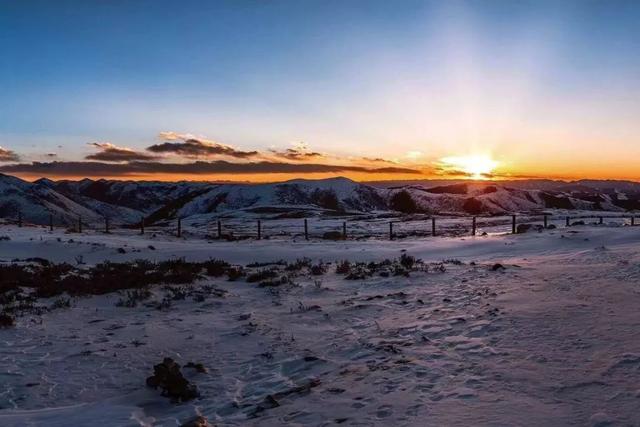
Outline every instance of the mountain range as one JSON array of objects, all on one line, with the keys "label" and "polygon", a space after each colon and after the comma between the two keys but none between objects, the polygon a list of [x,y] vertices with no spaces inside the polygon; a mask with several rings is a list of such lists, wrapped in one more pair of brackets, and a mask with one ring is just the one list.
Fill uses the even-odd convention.
[{"label": "mountain range", "polygon": [[30,182],[11,176],[0,174],[0,218],[16,219],[20,213],[24,221],[47,225],[52,214],[57,222],[74,223],[80,215],[85,223],[99,223],[107,216],[114,224],[134,224],[144,217],[147,224],[159,223],[179,217],[186,218],[193,216],[249,216],[279,218],[319,215],[388,213],[392,212],[465,215],[495,215],[515,212],[532,213],[550,209],[624,211],[640,209],[640,183],[628,181],[609,181],[585,180],[568,182],[547,180],[487,181],[411,181],[359,183],[343,177],[318,180],[299,179],[278,183],[256,184],[224,184],[201,182],[165,182],[100,180],[54,181],[44,178]]}]

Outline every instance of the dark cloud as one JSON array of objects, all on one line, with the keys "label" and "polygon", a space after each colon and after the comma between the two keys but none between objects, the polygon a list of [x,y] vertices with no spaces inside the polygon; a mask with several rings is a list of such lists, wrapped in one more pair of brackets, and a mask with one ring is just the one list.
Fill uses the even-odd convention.
[{"label": "dark cloud", "polygon": [[158,159],[158,156],[137,152],[128,148],[119,147],[109,143],[101,143],[96,142],[88,144],[99,149],[99,152],[86,156],[85,159],[109,162],[148,161]]},{"label": "dark cloud", "polygon": [[88,177],[111,176],[125,176],[163,174],[201,175],[214,174],[258,174],[281,173],[332,173],[353,172],[377,174],[422,174],[419,170],[399,167],[369,168],[358,166],[353,166],[322,164],[273,162],[269,161],[242,163],[236,163],[219,160],[210,162],[200,161],[189,163],[170,163],[133,161],[125,163],[90,162],[86,161],[72,162],[57,161],[49,162],[37,162],[0,166],[0,172],[48,176],[84,176]]},{"label": "dark cloud", "polygon": [[313,152],[298,148],[289,148],[283,151],[271,150],[271,152],[277,157],[286,159],[291,160],[304,160],[317,159],[325,157],[324,155],[318,152]]},{"label": "dark cloud", "polygon": [[173,132],[163,132],[158,136],[165,141],[178,141],[176,142],[165,142],[147,147],[147,150],[156,153],[161,153],[174,154],[190,158],[221,156],[219,155],[245,159],[260,155],[257,151],[244,151],[238,150],[231,146],[222,144],[202,138],[198,138],[191,135],[180,134]]},{"label": "dark cloud", "polygon": [[20,157],[13,151],[0,147],[0,162],[16,162],[20,160]]},{"label": "dark cloud", "polygon": [[488,179],[547,179],[541,176],[522,174],[499,173],[486,173],[481,176]]},{"label": "dark cloud", "polygon": [[388,160],[381,158],[362,157],[361,159],[366,162],[379,163],[396,164],[396,162],[389,160]]},{"label": "dark cloud", "polygon": [[415,169],[406,168],[400,167],[384,167],[382,168],[368,169],[368,171],[375,171],[375,173],[379,173],[402,174],[407,173],[416,174],[422,174],[423,172],[419,170]]},{"label": "dark cloud", "polygon": [[450,169],[439,167],[435,167],[434,169],[434,173],[438,175],[445,176],[464,176],[464,177],[468,176],[472,176],[473,175],[465,171],[454,169]]},{"label": "dark cloud", "polygon": [[[449,169],[437,166],[432,170],[435,174],[440,176],[455,177],[471,179],[473,178],[477,178],[476,174],[473,174],[465,171],[454,169]],[[501,173],[494,172],[490,173],[485,173],[479,174],[481,178],[488,179],[540,179],[543,177],[532,175],[517,174]]]}]

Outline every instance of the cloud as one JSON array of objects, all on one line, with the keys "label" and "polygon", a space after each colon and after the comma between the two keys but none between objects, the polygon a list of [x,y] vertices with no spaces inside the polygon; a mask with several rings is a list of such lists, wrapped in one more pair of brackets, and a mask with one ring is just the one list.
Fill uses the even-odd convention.
[{"label": "cloud", "polygon": [[337,173],[352,172],[376,174],[423,174],[420,170],[399,167],[369,168],[358,166],[304,163],[293,163],[266,161],[241,163],[218,160],[209,162],[199,161],[188,163],[168,163],[141,161],[133,161],[126,163],[113,163],[80,161],[76,162],[70,161],[37,162],[0,166],[0,172],[47,176],[70,177],[128,176],[162,174],[203,175],[225,174],[230,175],[236,174],[305,173]]},{"label": "cloud", "polygon": [[439,176],[442,176],[471,179],[479,178],[488,179],[506,180],[511,179],[544,179],[540,176],[521,174],[503,173],[493,172],[476,174],[456,169],[447,169],[436,166],[433,170],[433,173]]},{"label": "cloud", "polygon": [[137,152],[128,148],[116,146],[110,143],[104,143],[95,142],[87,144],[102,150],[98,152],[87,156],[84,159],[111,162],[119,162],[142,161],[148,161],[157,159],[158,156]]},{"label": "cloud", "polygon": [[4,148],[0,146],[0,162],[16,162],[20,160],[20,157],[13,151]]},{"label": "cloud", "polygon": [[415,150],[411,151],[408,151],[405,155],[406,158],[411,160],[415,160],[423,156],[424,155],[421,151]]},{"label": "cloud", "polygon": [[361,160],[366,162],[373,163],[381,163],[392,164],[396,164],[398,163],[393,161],[381,158],[363,157],[362,156]]},{"label": "cloud", "polygon": [[296,161],[306,161],[308,160],[325,158],[328,156],[318,152],[311,151],[306,143],[302,142],[299,142],[294,144],[293,148],[288,148],[282,151],[275,149],[271,149],[270,151],[274,156],[278,158]]},{"label": "cloud", "polygon": [[202,138],[196,137],[190,134],[181,134],[173,132],[161,132],[158,137],[165,141],[179,141],[177,142],[165,142],[147,147],[147,150],[156,153],[166,153],[180,155],[188,158],[211,157],[220,155],[243,159],[254,157],[260,154],[256,151],[241,151],[231,146],[222,144]]}]

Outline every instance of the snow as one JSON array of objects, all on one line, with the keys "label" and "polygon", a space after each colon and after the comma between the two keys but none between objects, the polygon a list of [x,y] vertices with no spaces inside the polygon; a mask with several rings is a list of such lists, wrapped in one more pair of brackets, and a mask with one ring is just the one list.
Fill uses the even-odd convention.
[{"label": "snow", "polygon": [[[209,296],[204,302],[178,301],[168,310],[116,307],[118,293],[75,299],[71,308],[20,317],[15,328],[0,330],[0,426],[137,425],[175,426],[199,413],[215,424],[227,426],[334,425],[405,425],[490,426],[639,425],[640,365],[640,227],[602,226],[562,228],[520,235],[492,234],[485,236],[417,238],[390,241],[373,239],[332,242],[285,237],[266,240],[209,241],[193,236],[184,240],[162,233],[71,234],[34,227],[3,226],[0,232],[12,240],[0,241],[0,260],[7,262],[15,258],[39,257],[75,263],[79,255],[88,265],[106,260],[118,262],[140,258],[155,260],[183,257],[189,260],[220,258],[239,264],[306,257],[331,262],[343,259],[377,261],[407,253],[431,263],[454,260],[444,264],[445,270],[413,271],[409,277],[374,277],[347,281],[332,268],[323,276],[302,275],[276,289],[222,279],[206,279],[193,286],[211,285],[229,292],[225,298]],[[143,384],[153,365],[168,355],[183,365],[190,361],[203,363],[210,371],[201,375],[183,368],[186,376],[198,386],[203,397],[189,403],[173,404]],[[286,395],[278,406],[251,416],[266,396],[304,383],[319,378],[320,384],[307,393]],[[153,288],[154,298],[160,298],[164,291],[161,286]],[[495,262],[506,266],[493,272]]]},{"label": "snow", "polygon": [[104,217],[110,218],[112,224],[136,224],[143,216],[155,224],[181,217],[185,219],[231,217],[243,218],[249,215],[270,219],[303,214],[316,217],[342,215],[399,215],[390,210],[392,197],[402,190],[408,192],[420,211],[441,216],[478,214],[489,215],[516,213],[540,213],[547,209],[556,208],[616,212],[620,214],[626,211],[640,208],[640,183],[611,183],[604,181],[581,183],[556,183],[553,190],[540,182],[537,190],[521,183],[473,182],[435,187],[427,182],[392,187],[368,185],[340,177],[320,180],[308,180],[300,179],[277,183],[253,184],[219,184],[199,182],[182,182],[172,183],[98,180],[64,181],[39,180],[31,183],[13,177],[0,174],[0,217],[15,220],[20,212],[24,220],[38,224],[48,224],[51,212],[56,223],[68,225],[76,223],[80,216],[86,225],[97,226],[103,222]]}]

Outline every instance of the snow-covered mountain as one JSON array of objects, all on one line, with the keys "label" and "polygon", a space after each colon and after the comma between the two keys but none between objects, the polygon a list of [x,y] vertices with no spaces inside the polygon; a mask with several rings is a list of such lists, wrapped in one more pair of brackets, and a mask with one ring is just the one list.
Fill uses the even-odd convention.
[{"label": "snow-covered mountain", "polygon": [[388,195],[385,199],[390,200],[394,194],[404,191],[408,192],[421,210],[431,213],[502,214],[512,212],[535,212],[547,209],[623,211],[640,208],[640,184],[636,184],[635,191],[630,193],[622,193],[612,189],[608,191],[602,191],[591,188],[586,188],[581,184],[577,184],[575,188],[565,184],[563,191],[534,189],[515,188],[501,184],[483,182],[477,183],[460,183],[433,187],[422,185],[415,185],[386,188]]},{"label": "snow-covered mountain", "polygon": [[120,181],[106,180],[54,181],[47,179],[29,182],[8,175],[0,175],[0,217],[17,218],[19,211],[26,222],[47,224],[52,213],[57,223],[74,223],[80,215],[86,223],[102,222],[104,217],[109,217],[113,223],[134,224],[144,217],[149,224],[179,217],[231,215],[297,216],[348,213],[388,212],[394,210],[440,214],[501,214],[511,212],[537,212],[547,209],[568,209],[620,211],[640,209],[640,183],[621,181],[516,181],[508,182],[430,181],[363,184],[342,177],[319,180],[298,179],[279,183],[257,184],[220,184],[200,182],[176,182]]},{"label": "snow-covered mountain", "polygon": [[300,179],[279,183],[275,183],[251,185],[226,184],[217,186],[199,195],[183,205],[178,211],[178,215],[185,216],[207,213],[228,211],[245,210],[268,212],[276,212],[294,208],[300,210],[317,210],[359,212],[367,212],[386,209],[388,204],[377,189],[345,178],[332,178],[323,180],[306,180]]},{"label": "snow-covered mountain", "polygon": [[46,181],[30,183],[10,176],[0,174],[0,218],[16,219],[20,214],[25,221],[40,224],[48,224],[51,216],[56,223],[70,224],[76,222],[78,217],[82,217],[83,221],[90,222],[101,221],[104,216],[108,216],[117,220],[125,221],[137,216],[136,212],[123,206],[113,205],[95,200],[90,200],[85,203],[81,203],[56,190]]}]

